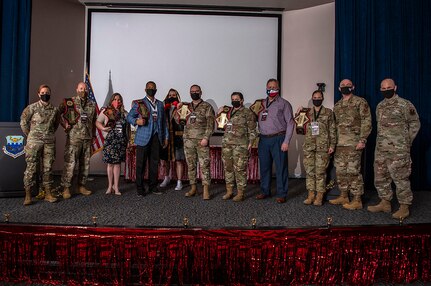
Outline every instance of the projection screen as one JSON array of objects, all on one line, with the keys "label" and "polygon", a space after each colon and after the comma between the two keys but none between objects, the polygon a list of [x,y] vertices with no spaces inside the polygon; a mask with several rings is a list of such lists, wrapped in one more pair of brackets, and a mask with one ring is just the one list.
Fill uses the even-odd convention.
[{"label": "projection screen", "polygon": [[183,101],[190,101],[189,88],[193,83],[201,86],[204,100],[208,100],[216,110],[223,105],[230,105],[230,94],[235,91],[243,92],[247,106],[257,99],[266,97],[265,88],[267,79],[279,77],[281,21],[281,14],[251,14],[225,13],[151,12],[89,9],[88,14],[87,64],[95,96],[100,107],[105,105],[112,92],[118,92],[123,95],[127,109],[130,107],[132,100],[144,97],[145,83],[150,80],[156,82],[158,91],[155,97],[163,101],[170,87],[178,90]]}]

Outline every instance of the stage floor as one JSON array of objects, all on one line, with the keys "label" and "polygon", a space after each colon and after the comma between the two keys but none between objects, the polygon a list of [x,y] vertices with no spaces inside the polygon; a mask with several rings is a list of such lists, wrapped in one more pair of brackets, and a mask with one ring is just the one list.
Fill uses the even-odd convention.
[{"label": "stage floor", "polygon": [[[183,195],[188,189],[188,185],[181,191],[174,191],[175,181],[160,195],[150,194],[144,197],[137,196],[134,183],[128,183],[121,180],[121,189],[123,196],[105,195],[107,178],[103,176],[94,176],[88,183],[87,187],[95,192],[90,196],[74,195],[71,199],[65,200],[61,199],[55,203],[34,200],[34,204],[24,207],[22,197],[16,198],[0,198],[0,208],[3,219],[5,214],[9,214],[9,222],[14,223],[68,225],[93,225],[93,217],[97,217],[96,221],[98,226],[143,227],[183,227],[183,219],[188,217],[189,227],[216,228],[246,228],[251,226],[252,219],[256,219],[256,227],[272,228],[285,227],[291,228],[318,227],[326,226],[328,217],[332,217],[332,226],[391,225],[399,224],[397,220],[392,219],[390,214],[382,213],[374,214],[365,210],[367,206],[378,202],[377,193],[370,191],[366,192],[363,198],[364,209],[355,211],[348,211],[339,206],[333,206],[326,202],[321,207],[307,206],[302,203],[306,196],[305,179],[290,179],[287,202],[283,204],[276,203],[275,197],[263,200],[253,199],[259,192],[259,185],[251,185],[247,187],[246,198],[243,202],[223,201],[222,197],[224,193],[224,184],[213,184],[210,188],[212,199],[208,201],[202,200],[202,195],[188,198]],[[416,191],[414,195],[414,202],[411,208],[411,215],[403,224],[418,224],[431,222],[431,191]],[[392,206],[395,211],[398,207],[398,203],[393,202]],[[56,184],[60,180],[56,176]]]}]

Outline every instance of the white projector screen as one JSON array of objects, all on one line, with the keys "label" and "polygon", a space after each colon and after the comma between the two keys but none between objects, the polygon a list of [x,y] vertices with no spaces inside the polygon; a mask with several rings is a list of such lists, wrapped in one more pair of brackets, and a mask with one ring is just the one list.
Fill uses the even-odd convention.
[{"label": "white projector screen", "polygon": [[281,15],[275,14],[261,15],[220,13],[216,14],[190,13],[173,13],[124,11],[88,10],[89,30],[87,57],[91,82],[99,107],[103,106],[107,98],[114,92],[119,92],[124,98],[126,110],[130,108],[132,100],[143,98],[146,81],[154,81],[157,85],[156,98],[163,100],[171,87],[178,90],[183,101],[190,101],[189,89],[192,84],[200,85],[203,92],[203,99],[209,101],[216,110],[223,105],[230,105],[230,94],[237,90],[244,94],[246,104],[249,105],[259,98],[264,98],[266,82],[269,78],[279,78],[279,41]]}]

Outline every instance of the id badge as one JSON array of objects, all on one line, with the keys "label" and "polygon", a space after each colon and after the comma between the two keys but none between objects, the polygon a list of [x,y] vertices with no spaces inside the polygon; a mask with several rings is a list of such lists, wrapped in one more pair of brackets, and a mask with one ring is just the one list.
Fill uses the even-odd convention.
[{"label": "id badge", "polygon": [[266,111],[262,112],[261,119],[261,121],[266,121],[268,115],[268,111],[264,110]]},{"label": "id badge", "polygon": [[196,117],[197,117],[195,113],[191,113],[190,118],[190,123],[193,124],[196,122]]},{"label": "id badge", "polygon": [[228,122],[226,125],[226,132],[232,133],[233,131],[233,127],[232,122]]},{"label": "id badge", "polygon": [[158,111],[153,111],[152,114],[153,122],[156,122],[158,117],[157,112]]},{"label": "id badge", "polygon": [[81,115],[81,121],[82,123],[86,123],[88,118],[88,115],[84,112],[82,112]]},{"label": "id badge", "polygon": [[319,135],[319,123],[317,122],[311,122],[310,126],[311,126],[312,135],[315,136]]}]

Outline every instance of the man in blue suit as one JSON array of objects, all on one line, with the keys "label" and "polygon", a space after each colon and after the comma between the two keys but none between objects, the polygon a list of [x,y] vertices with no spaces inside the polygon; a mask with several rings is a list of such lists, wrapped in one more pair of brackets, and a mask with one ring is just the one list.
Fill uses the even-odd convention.
[{"label": "man in blue suit", "polygon": [[166,148],[168,144],[169,134],[162,101],[154,98],[157,91],[156,85],[152,80],[146,83],[146,96],[142,99],[133,101],[131,109],[127,117],[128,122],[132,125],[137,126],[137,131],[135,136],[136,152],[136,178],[137,194],[141,196],[145,196],[145,188],[143,184],[143,180],[147,159],[149,159],[149,192],[156,194],[162,194],[157,188],[159,154],[160,148]]}]

